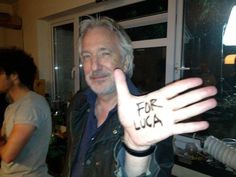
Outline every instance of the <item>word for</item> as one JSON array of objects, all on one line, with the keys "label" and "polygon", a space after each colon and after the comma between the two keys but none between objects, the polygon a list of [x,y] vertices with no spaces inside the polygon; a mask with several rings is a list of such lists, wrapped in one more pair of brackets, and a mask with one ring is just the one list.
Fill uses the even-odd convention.
[{"label": "word for", "polygon": [[141,113],[145,113],[145,114],[149,113],[149,112],[154,110],[154,107],[163,107],[161,106],[160,106],[154,103],[158,102],[157,101],[157,99],[152,99],[148,102],[143,102],[137,103],[138,111],[139,116],[141,116]]}]

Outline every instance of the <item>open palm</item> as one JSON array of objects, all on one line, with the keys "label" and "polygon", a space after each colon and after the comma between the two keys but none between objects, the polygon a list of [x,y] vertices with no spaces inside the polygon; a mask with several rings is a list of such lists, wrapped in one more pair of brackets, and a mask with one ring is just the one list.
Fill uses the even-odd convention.
[{"label": "open palm", "polygon": [[200,88],[199,87],[202,83],[201,78],[190,78],[175,82],[161,89],[142,96],[134,96],[129,93],[127,86],[125,77],[122,71],[117,68],[114,73],[118,95],[118,110],[120,122],[124,128],[124,138],[131,147],[142,147],[149,146],[165,139],[172,135],[199,131],[208,128],[208,124],[206,121],[188,122],[183,123],[182,121],[202,113],[213,108],[217,105],[215,98],[208,98],[218,93],[215,87],[211,86]]}]

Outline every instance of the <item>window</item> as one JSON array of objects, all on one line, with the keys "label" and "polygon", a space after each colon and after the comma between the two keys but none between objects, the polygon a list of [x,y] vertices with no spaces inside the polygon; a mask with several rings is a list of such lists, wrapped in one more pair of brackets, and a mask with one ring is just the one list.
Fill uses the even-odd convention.
[{"label": "window", "polygon": [[[167,22],[163,23],[157,24],[155,24],[138,27],[128,28],[127,27],[126,31],[129,36],[130,37],[132,41],[138,41],[150,39],[166,38],[167,36]],[[141,34],[143,35],[140,35]]]},{"label": "window", "polygon": [[210,127],[207,131],[201,132],[204,135],[212,135],[218,137],[219,139],[226,138],[236,138],[236,108],[235,110],[236,102],[236,64],[225,64],[224,59],[229,54],[236,54],[236,46],[226,46],[222,44],[222,39],[224,32],[224,27],[228,20],[231,9],[236,4],[235,0],[231,0],[223,1],[219,0],[211,1],[199,1],[185,0],[183,43],[183,66],[191,69],[190,70],[186,70],[182,73],[183,77],[198,76],[202,78],[204,82],[204,85],[209,85],[213,84],[217,87],[219,92],[217,96],[218,104],[217,108],[207,112],[200,117],[209,121],[210,121]]},{"label": "window", "polygon": [[165,80],[166,52],[166,47],[154,47],[150,48],[143,48],[135,49],[134,52],[134,59],[135,67],[132,79],[135,85],[141,90],[145,92],[148,92],[156,90],[159,88],[163,87],[165,84]]},{"label": "window", "polygon": [[72,95],[72,92],[74,88],[74,82],[71,76],[71,72],[73,68],[74,64],[74,55],[73,57],[74,49],[73,40],[74,34],[73,23],[65,23],[67,24],[57,25],[53,26],[53,35],[54,57],[53,67],[54,79],[54,93],[55,99],[60,99],[61,101],[70,99]]}]

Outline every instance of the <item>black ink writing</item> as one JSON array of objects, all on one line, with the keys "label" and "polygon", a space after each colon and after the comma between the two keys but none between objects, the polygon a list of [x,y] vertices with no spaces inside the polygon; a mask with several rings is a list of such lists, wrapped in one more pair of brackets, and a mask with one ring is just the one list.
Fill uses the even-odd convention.
[{"label": "black ink writing", "polygon": [[142,109],[144,109],[144,107],[140,105],[144,103],[145,102],[139,102],[141,103],[137,103],[138,111],[139,117],[140,115],[141,108]]},{"label": "black ink writing", "polygon": [[144,129],[144,128],[148,127],[153,128],[151,127],[155,128],[156,124],[160,123],[161,125],[162,126],[163,126],[162,122],[156,115],[155,113],[154,116],[150,118],[150,116],[146,116],[148,117],[142,119],[138,122],[134,122],[134,126],[136,130]]},{"label": "black ink writing", "polygon": [[154,128],[156,124],[160,123],[161,125],[162,126],[163,126],[162,122],[156,115],[155,113],[154,117],[154,121],[153,126]]},{"label": "black ink writing", "polygon": [[157,99],[151,99],[147,102],[140,102],[136,104],[137,106],[138,116],[142,118],[138,121],[134,121],[134,126],[136,130],[138,130],[146,128],[146,127],[155,128],[157,124],[161,124],[159,125],[163,126],[162,121],[158,118],[156,114],[150,114],[154,116],[150,116],[149,112],[150,113],[151,111],[155,111],[154,108],[157,107],[161,108],[164,107],[157,104]]},{"label": "black ink writing", "polygon": [[154,110],[154,107],[163,107],[161,106],[160,106],[156,104],[155,104],[157,100],[158,99],[152,99],[150,100],[148,101],[150,102],[141,102],[137,103],[137,108],[138,106],[137,112],[138,110],[138,115],[141,116],[141,111],[144,111],[145,114],[146,112],[146,114]]}]

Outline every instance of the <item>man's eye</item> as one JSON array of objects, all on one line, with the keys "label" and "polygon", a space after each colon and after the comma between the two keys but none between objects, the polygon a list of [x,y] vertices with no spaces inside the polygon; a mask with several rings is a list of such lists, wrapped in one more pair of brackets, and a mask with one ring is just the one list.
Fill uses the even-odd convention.
[{"label": "man's eye", "polygon": [[102,56],[106,57],[104,56],[110,56],[111,55],[110,52],[102,52]]},{"label": "man's eye", "polygon": [[90,59],[92,57],[89,55],[82,55],[82,59],[85,60]]}]

